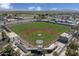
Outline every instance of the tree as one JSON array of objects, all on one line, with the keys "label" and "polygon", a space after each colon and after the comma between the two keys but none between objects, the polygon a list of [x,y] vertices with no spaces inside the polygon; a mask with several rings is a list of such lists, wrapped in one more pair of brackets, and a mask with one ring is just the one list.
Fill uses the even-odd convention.
[{"label": "tree", "polygon": [[71,42],[67,48],[65,55],[70,56],[78,56],[79,54],[77,51],[78,51],[78,45],[76,43],[72,42]]},{"label": "tree", "polygon": [[76,43],[72,42],[71,42],[68,47],[71,49],[76,50],[78,50],[78,45]]},{"label": "tree", "polygon": [[78,52],[74,51],[76,50],[71,49],[67,49],[65,54],[67,55],[65,56],[78,56]]},{"label": "tree", "polygon": [[20,56],[20,53],[18,49],[17,51],[15,51],[14,55],[19,56]]},{"label": "tree", "polygon": [[53,54],[54,56],[58,56],[59,54],[55,51]]},{"label": "tree", "polygon": [[4,17],[8,15],[7,13],[3,13],[2,16]]},{"label": "tree", "polygon": [[16,56],[20,55],[20,53],[19,55],[17,51],[13,51],[15,50],[10,46],[12,45],[7,45],[9,46],[5,47],[1,54],[3,56]]},{"label": "tree", "polygon": [[2,30],[2,40],[3,42],[6,38],[5,39],[5,34]]},{"label": "tree", "polygon": [[55,21],[57,19],[51,19],[51,21]]}]

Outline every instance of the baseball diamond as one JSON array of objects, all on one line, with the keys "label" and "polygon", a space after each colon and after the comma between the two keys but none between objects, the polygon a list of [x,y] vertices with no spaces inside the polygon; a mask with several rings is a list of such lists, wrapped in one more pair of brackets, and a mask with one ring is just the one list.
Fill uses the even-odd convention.
[{"label": "baseball diamond", "polygon": [[42,22],[27,22],[29,23],[20,24],[16,24],[9,27],[10,29],[19,35],[21,36],[19,37],[21,37],[26,41],[33,45],[34,47],[36,45],[35,41],[38,40],[43,40],[44,42],[44,46],[47,46],[52,43],[58,38],[61,33],[70,31],[70,28],[66,26],[57,24],[53,24]]}]

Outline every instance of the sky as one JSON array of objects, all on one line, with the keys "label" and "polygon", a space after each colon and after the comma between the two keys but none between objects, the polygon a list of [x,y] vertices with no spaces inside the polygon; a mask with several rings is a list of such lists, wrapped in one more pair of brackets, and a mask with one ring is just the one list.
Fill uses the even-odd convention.
[{"label": "sky", "polygon": [[7,10],[5,9],[16,10],[25,10],[32,11],[30,10],[35,11],[48,10],[56,10],[60,9],[58,10],[63,9],[70,9],[79,10],[79,3],[1,3],[0,5],[0,9],[4,9]]}]

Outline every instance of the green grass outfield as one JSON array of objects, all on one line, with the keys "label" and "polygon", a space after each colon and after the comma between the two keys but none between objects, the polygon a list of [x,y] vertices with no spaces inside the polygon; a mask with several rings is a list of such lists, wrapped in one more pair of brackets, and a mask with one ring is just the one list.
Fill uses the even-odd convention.
[{"label": "green grass outfield", "polygon": [[[46,45],[50,42],[55,40],[59,35],[60,34],[64,32],[68,32],[70,29],[70,28],[63,25],[53,24],[42,22],[33,22],[29,23],[21,24],[16,24],[10,27],[11,30],[18,34],[25,40],[29,42],[30,44],[35,45],[35,41],[40,39],[44,40],[44,45]],[[22,33],[23,31],[27,31],[29,28],[29,30],[32,29],[40,29],[38,30],[43,29],[52,29],[53,32],[56,32],[56,34],[52,34],[52,35],[47,32],[39,31],[41,32],[37,31],[30,33],[32,34],[24,35]],[[39,38],[38,34],[42,34],[41,38],[40,36]]]}]

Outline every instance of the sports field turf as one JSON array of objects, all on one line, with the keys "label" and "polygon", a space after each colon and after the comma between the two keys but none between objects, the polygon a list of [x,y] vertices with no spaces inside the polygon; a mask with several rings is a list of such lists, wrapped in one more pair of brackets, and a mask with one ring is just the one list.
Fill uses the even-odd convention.
[{"label": "sports field turf", "polygon": [[33,45],[35,45],[35,41],[38,40],[43,40],[44,41],[44,45],[46,45],[46,46],[50,43],[51,43],[56,40],[56,39],[60,34],[64,32],[68,32],[70,29],[67,27],[63,25],[53,24],[42,22],[29,22],[31,23],[20,24],[16,24],[10,27],[12,31],[13,31],[18,34],[26,41]]}]

